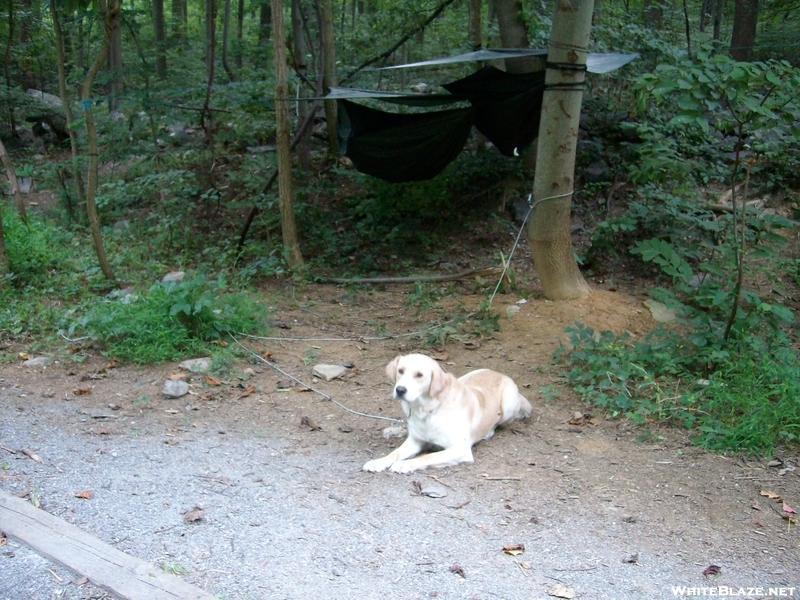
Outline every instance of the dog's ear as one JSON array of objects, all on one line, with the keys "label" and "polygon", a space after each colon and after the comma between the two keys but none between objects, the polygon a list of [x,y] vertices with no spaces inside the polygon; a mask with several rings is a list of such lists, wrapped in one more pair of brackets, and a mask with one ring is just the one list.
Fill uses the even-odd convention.
[{"label": "dog's ear", "polygon": [[436,363],[431,372],[431,379],[429,391],[429,395],[431,398],[435,398],[439,396],[447,389],[454,377],[454,376],[446,372]]},{"label": "dog's ear", "polygon": [[397,380],[397,366],[400,359],[399,355],[386,365],[386,373],[388,378],[395,384]]}]

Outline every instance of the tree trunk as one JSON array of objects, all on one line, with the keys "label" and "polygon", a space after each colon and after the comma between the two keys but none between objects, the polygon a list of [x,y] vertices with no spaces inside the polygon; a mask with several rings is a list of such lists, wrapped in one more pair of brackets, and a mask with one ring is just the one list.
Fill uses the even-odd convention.
[{"label": "tree trunk", "polygon": [[[53,22],[55,35],[59,92],[65,116],[66,126],[70,139],[73,176],[75,180],[76,191],[79,202],[85,202],[86,196],[82,175],[78,161],[78,146],[77,133],[73,126],[74,120],[71,102],[66,83],[66,61],[60,15],[56,7],[56,0],[50,0],[49,4],[51,16]],[[70,218],[72,216],[70,208]]]},{"label": "tree trunk", "polygon": [[216,0],[205,0],[204,4],[205,24],[205,42],[206,48],[205,57],[207,80],[210,81],[213,79],[213,73],[215,57],[215,45],[216,23],[217,9]]},{"label": "tree trunk", "polygon": [[235,64],[237,68],[241,70],[243,64],[242,60],[243,56],[243,24],[245,8],[244,0],[238,0],[237,13],[236,39]]},{"label": "tree trunk", "polygon": [[573,254],[570,227],[571,200],[574,189],[575,160],[587,56],[594,0],[557,0],[552,23],[548,59],[552,66],[547,71],[539,138],[533,194],[535,205],[528,228],[528,236],[534,263],[541,280],[545,296],[553,301],[587,297],[591,290],[579,270]]},{"label": "tree trunk", "polygon": [[[526,27],[522,17],[522,5],[520,0],[494,0],[494,6],[498,24],[502,46],[506,48],[528,48],[529,42]],[[533,72],[535,66],[534,59],[530,57],[521,57],[517,58],[505,59],[506,72],[517,74]]]},{"label": "tree trunk", "polygon": [[260,45],[270,40],[272,27],[272,15],[271,11],[270,0],[261,0],[260,10],[259,25],[260,25],[258,39]]},{"label": "tree trunk", "polygon": [[19,187],[14,168],[9,156],[1,140],[0,142],[0,159],[5,169],[15,202],[16,207],[22,220],[26,224],[28,223],[27,214],[23,197]]},{"label": "tree trunk", "polygon": [[[10,267],[6,248],[2,217],[2,206],[0,206],[0,276],[8,274],[10,270]],[[4,282],[0,279],[0,287]]]},{"label": "tree trunk", "polygon": [[288,91],[286,67],[286,57],[284,23],[282,0],[271,0],[275,75],[276,142],[277,148],[279,195],[282,235],[289,265],[292,269],[300,266],[304,263],[298,240],[293,203],[293,194],[289,122]]},{"label": "tree trunk", "polygon": [[188,17],[187,0],[172,0],[172,38],[175,43],[182,47],[187,44],[187,33]]},{"label": "tree trunk", "polygon": [[724,5],[724,0],[714,0],[713,25],[713,32],[712,39],[717,43],[721,38],[721,26],[722,16]]},{"label": "tree trunk", "polygon": [[[318,0],[322,21],[321,33],[323,94],[328,94],[331,87],[337,85],[334,33],[332,0]],[[337,112],[336,102],[332,100],[324,100],[324,109],[326,120],[328,140],[328,153],[331,158],[339,155],[336,130]]]},{"label": "tree trunk", "polygon": [[111,34],[106,53],[107,57],[107,67],[110,73],[110,80],[108,86],[109,99],[108,104],[110,113],[119,109],[122,94],[124,89],[123,74],[122,49],[122,41],[120,21],[118,10],[111,23]]},{"label": "tree trunk", "polygon": [[[4,69],[6,81],[6,85],[9,90],[13,89],[10,71],[11,57],[11,53],[14,36],[14,4],[13,0],[9,0],[8,17],[8,34],[5,52]],[[13,136],[16,137],[16,124],[13,103],[8,106],[10,118],[10,124]]]},{"label": "tree trunk", "polygon": [[231,82],[235,80],[235,76],[228,63],[228,47],[230,24],[231,0],[224,0],[223,30],[222,49],[222,65]]},{"label": "tree trunk", "polygon": [[661,30],[663,25],[664,11],[666,0],[644,0],[642,7],[642,16],[643,24],[648,27],[655,30]]},{"label": "tree trunk", "polygon": [[482,36],[482,0],[469,0],[469,24],[468,33],[470,44],[473,50],[477,50],[481,48],[483,43]]},{"label": "tree trunk", "polygon": [[758,0],[735,0],[735,6],[733,28],[730,50],[730,55],[735,61],[748,62],[753,61],[754,47],[757,29],[758,9]]},{"label": "tree trunk", "polygon": [[105,61],[112,40],[115,24],[118,30],[120,5],[118,0],[110,0],[109,4],[101,0],[101,7],[105,15],[103,43],[100,52],[88,73],[82,87],[81,96],[87,131],[89,146],[89,165],[87,178],[86,202],[88,219],[92,235],[94,246],[101,270],[106,278],[116,284],[116,280],[106,255],[102,238],[98,213],[94,197],[97,186],[98,154],[97,139],[92,110],[92,85],[95,77]]},{"label": "tree trunk", "polygon": [[[291,5],[293,51],[295,63],[295,70],[301,79],[305,79],[307,74],[306,53],[306,49],[304,33],[304,16],[302,10],[301,0],[292,0]],[[304,169],[308,169],[310,165],[310,151],[308,142],[308,138],[304,136],[297,147],[298,160]],[[308,101],[302,98],[298,100],[298,122],[303,122],[308,112]]]},{"label": "tree trunk", "polygon": [[155,58],[156,76],[163,81],[167,78],[166,35],[165,33],[164,6],[163,0],[152,0],[152,15],[154,32],[155,52]]}]

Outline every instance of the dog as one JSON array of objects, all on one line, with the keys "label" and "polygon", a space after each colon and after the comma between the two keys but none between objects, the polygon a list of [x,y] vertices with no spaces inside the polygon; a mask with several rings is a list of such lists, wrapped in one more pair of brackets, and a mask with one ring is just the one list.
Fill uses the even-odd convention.
[{"label": "dog", "polygon": [[[529,417],[532,409],[528,400],[520,394],[517,385],[510,377],[488,369],[475,370],[457,379],[454,375],[445,372],[434,359],[419,353],[396,357],[386,367],[387,376],[394,383],[393,398],[399,400],[407,418],[408,436],[402,445],[386,456],[368,461],[363,467],[363,471],[378,472],[388,470],[398,473],[408,473],[430,467],[445,467],[474,462],[472,446],[482,440],[490,439],[496,427],[516,419]],[[440,450],[419,455],[428,446]]]}]

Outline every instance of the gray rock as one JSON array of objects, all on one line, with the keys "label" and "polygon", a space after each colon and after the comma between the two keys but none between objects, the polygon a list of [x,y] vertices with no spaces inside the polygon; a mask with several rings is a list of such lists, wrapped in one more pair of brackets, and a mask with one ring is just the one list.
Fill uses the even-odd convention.
[{"label": "gray rock", "polygon": [[346,371],[346,367],[339,365],[318,364],[313,367],[313,375],[323,379],[326,381],[330,381],[341,376]]},{"label": "gray rock", "polygon": [[184,361],[179,364],[180,368],[196,373],[206,373],[211,369],[212,359],[209,357],[203,357],[201,358],[191,359]]},{"label": "gray rock", "polygon": [[520,311],[520,307],[516,305],[514,305],[506,307],[506,317],[510,319]]},{"label": "gray rock", "polygon": [[588,182],[596,182],[605,178],[610,168],[602,161],[599,161],[589,164],[584,171],[584,179]]},{"label": "gray rock", "polygon": [[179,398],[187,394],[189,389],[189,386],[187,382],[180,380],[166,380],[162,389],[162,394],[170,398]]},{"label": "gray rock", "polygon": [[181,271],[175,271],[167,274],[162,278],[162,283],[174,282],[178,282],[182,281],[185,277],[185,272]]},{"label": "gray rock", "polygon": [[23,362],[23,366],[31,367],[35,367],[40,366],[45,367],[50,365],[54,362],[52,358],[43,356],[32,358]]},{"label": "gray rock", "polygon": [[654,300],[650,299],[644,302],[644,305],[648,307],[655,321],[662,323],[674,322],[677,318],[677,313],[673,310],[668,308],[663,304]]}]

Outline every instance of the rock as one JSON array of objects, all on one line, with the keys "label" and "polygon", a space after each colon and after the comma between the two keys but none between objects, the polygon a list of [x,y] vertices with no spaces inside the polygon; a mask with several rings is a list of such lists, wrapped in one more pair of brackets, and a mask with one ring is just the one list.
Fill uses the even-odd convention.
[{"label": "rock", "polygon": [[31,367],[35,367],[40,366],[45,367],[50,365],[54,363],[53,358],[42,356],[29,359],[23,362],[23,366]]},{"label": "rock", "polygon": [[211,357],[203,357],[201,358],[191,359],[184,361],[179,364],[180,368],[196,373],[206,373],[210,370],[212,361]]},{"label": "rock", "polygon": [[37,98],[41,100],[47,104],[58,107],[62,106],[62,102],[60,97],[39,90],[33,89],[27,89],[26,93],[31,96]]},{"label": "rock", "polygon": [[185,277],[185,272],[181,271],[175,271],[167,274],[161,279],[162,283],[174,282],[178,282],[182,281]]},{"label": "rock", "polygon": [[130,219],[124,219],[114,223],[113,228],[112,227],[114,233],[118,233],[126,231],[130,229],[131,223]]},{"label": "rock", "polygon": [[644,302],[644,305],[648,307],[655,321],[661,323],[673,322],[677,319],[677,315],[675,311],[668,308],[663,304],[654,300],[650,299]]},{"label": "rock", "polygon": [[343,375],[346,371],[346,367],[339,365],[316,364],[313,368],[312,374],[326,381],[330,381]]},{"label": "rock", "polygon": [[31,177],[25,176],[21,176],[17,178],[18,180],[18,184],[21,194],[29,194],[32,189],[33,181]]},{"label": "rock", "polygon": [[589,164],[584,171],[584,179],[588,182],[597,182],[605,178],[609,170],[608,166],[603,161],[599,161]]},{"label": "rock", "polygon": [[188,394],[189,386],[187,382],[180,380],[170,380],[166,380],[162,389],[162,394],[171,398],[178,398]]},{"label": "rock", "polygon": [[514,305],[506,307],[506,317],[509,318],[509,319],[520,311],[520,306],[516,305]]}]

